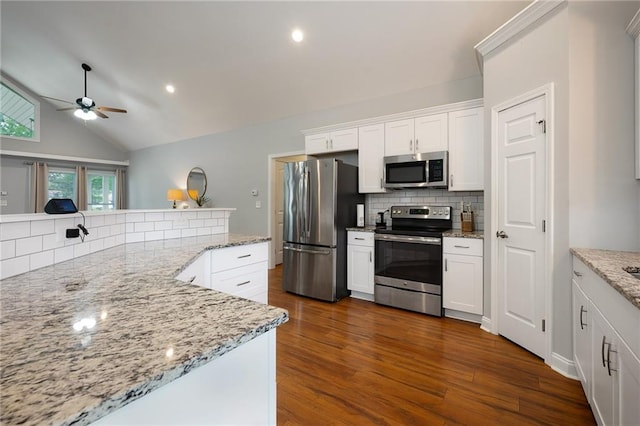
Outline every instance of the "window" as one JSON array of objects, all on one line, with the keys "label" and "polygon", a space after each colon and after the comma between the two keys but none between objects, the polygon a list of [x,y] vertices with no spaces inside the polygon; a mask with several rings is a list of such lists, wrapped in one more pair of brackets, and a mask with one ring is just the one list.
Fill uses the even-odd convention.
[{"label": "window", "polygon": [[48,174],[48,199],[55,198],[71,198],[77,205],[76,194],[76,174],[74,169],[54,168],[50,168]]},{"label": "window", "polygon": [[115,172],[88,171],[87,176],[88,181],[87,184],[87,206],[88,210],[111,210],[115,209],[115,192],[116,185],[115,176]]},{"label": "window", "polygon": [[39,141],[40,113],[40,103],[35,99],[3,77],[3,81],[0,84],[0,135],[3,137],[9,137],[22,140]]}]

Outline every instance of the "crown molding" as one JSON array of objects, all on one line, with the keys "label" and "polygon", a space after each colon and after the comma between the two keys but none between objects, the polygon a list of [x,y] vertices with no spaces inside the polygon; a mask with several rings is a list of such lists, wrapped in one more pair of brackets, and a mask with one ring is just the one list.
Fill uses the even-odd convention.
[{"label": "crown molding", "polygon": [[640,34],[640,8],[636,13],[627,27],[626,30],[627,33],[634,38],[637,38]]},{"label": "crown molding", "polygon": [[483,106],[483,98],[442,105],[421,109],[370,118],[321,127],[303,130],[300,131],[305,136],[310,135],[366,126],[388,122],[425,116],[461,110],[474,108]]},{"label": "crown molding", "polygon": [[526,30],[547,14],[566,2],[568,0],[535,0],[512,18],[497,29],[484,39],[474,46],[478,63],[481,73],[483,72],[483,58],[488,54],[519,34]]}]

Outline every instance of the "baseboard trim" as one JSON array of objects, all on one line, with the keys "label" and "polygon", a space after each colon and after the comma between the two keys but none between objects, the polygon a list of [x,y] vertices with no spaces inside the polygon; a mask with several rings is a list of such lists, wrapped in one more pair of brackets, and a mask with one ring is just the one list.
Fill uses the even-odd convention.
[{"label": "baseboard trim", "polygon": [[483,331],[494,334],[498,334],[497,333],[493,333],[492,328],[492,323],[491,319],[486,317],[487,316],[483,316],[481,322],[481,327],[480,327]]},{"label": "baseboard trim", "polygon": [[461,320],[478,324],[481,324],[481,315],[473,314],[455,310],[449,309],[445,309],[445,317]]},{"label": "baseboard trim", "polygon": [[566,358],[552,351],[550,362],[548,364],[553,370],[568,378],[579,380],[576,367],[574,361]]},{"label": "baseboard trim", "polygon": [[367,301],[374,302],[374,295],[372,294],[365,293],[351,290],[351,294],[350,297],[353,298]]}]

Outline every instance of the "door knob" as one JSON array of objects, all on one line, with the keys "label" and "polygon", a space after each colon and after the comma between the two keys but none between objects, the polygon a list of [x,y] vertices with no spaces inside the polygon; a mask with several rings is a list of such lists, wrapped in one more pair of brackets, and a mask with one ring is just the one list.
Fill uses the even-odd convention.
[{"label": "door knob", "polygon": [[505,239],[503,238],[508,238],[508,235],[503,231],[499,231],[497,232],[496,233],[496,237],[502,238]]}]

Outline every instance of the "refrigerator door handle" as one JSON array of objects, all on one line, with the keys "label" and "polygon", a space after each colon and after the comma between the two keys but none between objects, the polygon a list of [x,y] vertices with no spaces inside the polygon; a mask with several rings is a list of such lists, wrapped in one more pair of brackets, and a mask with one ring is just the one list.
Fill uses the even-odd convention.
[{"label": "refrigerator door handle", "polygon": [[306,173],[306,196],[307,194],[306,201],[307,205],[306,206],[305,227],[306,237],[310,239],[310,225],[311,203],[310,171],[307,168]]},{"label": "refrigerator door handle", "polygon": [[330,255],[332,250],[328,249],[320,250],[306,249],[298,248],[285,245],[283,248],[284,250],[288,250],[296,252],[312,254]]}]

